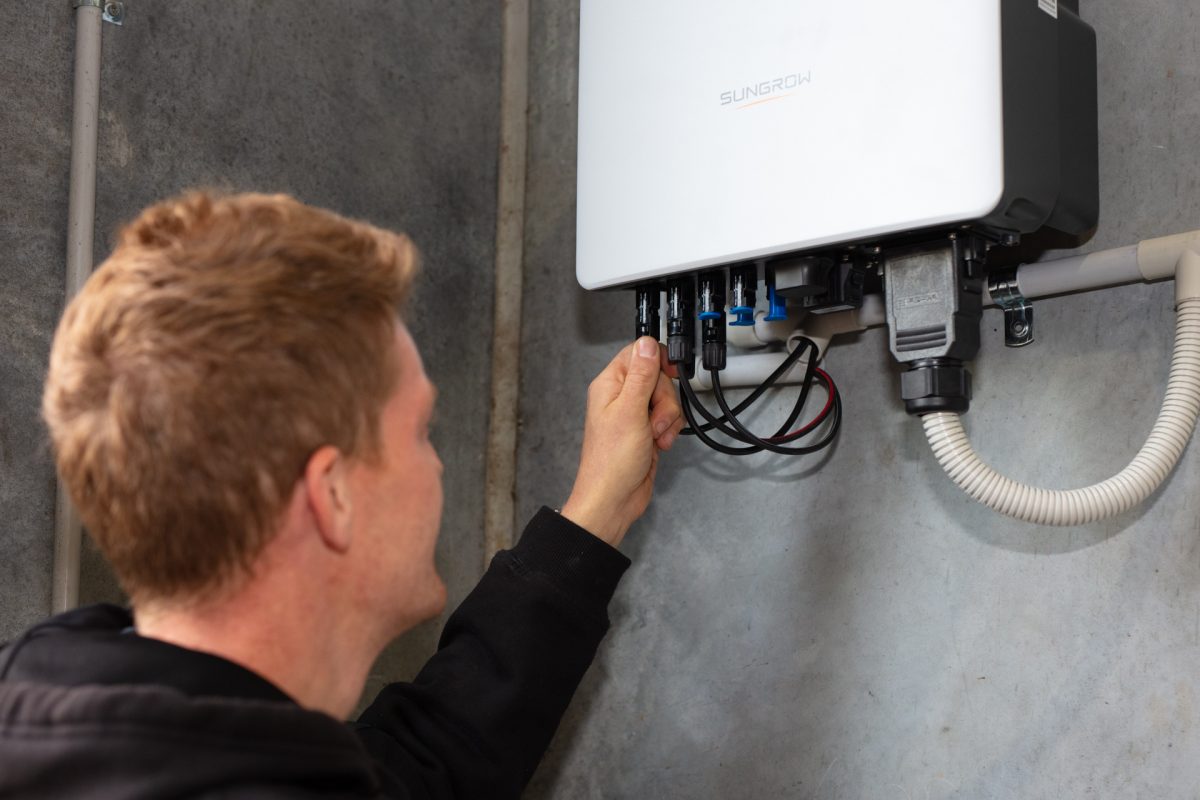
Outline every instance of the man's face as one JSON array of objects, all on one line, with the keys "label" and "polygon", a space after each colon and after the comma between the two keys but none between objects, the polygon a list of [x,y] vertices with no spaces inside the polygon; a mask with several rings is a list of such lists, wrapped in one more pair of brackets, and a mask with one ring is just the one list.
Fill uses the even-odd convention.
[{"label": "man's face", "polygon": [[433,562],[443,503],[442,464],[430,440],[429,433],[437,391],[424,372],[423,365],[411,336],[403,325],[397,324],[394,354],[400,369],[397,384],[380,417],[381,458],[377,464],[356,463],[350,476],[354,501],[354,539],[368,546],[362,550],[365,600],[372,610],[396,618],[396,634],[441,612],[446,602],[446,590]]}]

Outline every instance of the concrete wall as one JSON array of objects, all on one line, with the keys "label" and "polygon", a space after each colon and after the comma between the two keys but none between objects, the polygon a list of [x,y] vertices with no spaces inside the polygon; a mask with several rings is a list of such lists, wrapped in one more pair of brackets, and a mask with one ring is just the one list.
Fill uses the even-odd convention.
[{"label": "concrete wall", "polygon": [[6,74],[22,76],[0,87],[0,206],[0,422],[0,566],[0,641],[48,613],[50,605],[52,542],[55,493],[53,467],[37,413],[50,338],[62,304],[69,155],[73,30],[69,25],[69,8],[50,9],[50,4],[32,4],[22,15],[22,24],[0,27],[0,65]]},{"label": "concrete wall", "polygon": [[[208,6],[159,0],[131,0],[124,28],[105,26],[97,203],[97,263],[108,251],[118,224],[152,201],[193,186],[278,191],[412,235],[423,251],[425,269],[408,320],[431,375],[441,390],[437,443],[447,465],[445,526],[438,557],[453,603],[471,589],[481,571],[483,458],[488,408],[489,350],[499,114],[500,19],[492,4],[478,0],[384,3],[367,0],[317,4],[276,0]],[[62,305],[74,31],[69,0],[28,4],[0,30],[0,60],[10,78],[0,89],[0,275],[0,412],[0,640],[49,612],[54,476],[37,410],[50,337]],[[412,632],[377,663],[368,691],[387,680],[410,676],[433,649],[440,621]],[[107,570],[90,549],[85,554],[82,601],[120,598]]]},{"label": "concrete wall", "polygon": [[[905,417],[883,329],[834,345],[827,361],[845,396],[845,422],[838,447],[823,458],[730,460],[686,439],[664,460],[655,504],[624,545],[635,563],[615,600],[613,630],[527,795],[532,798],[1001,798],[1192,797],[1200,793],[1200,523],[1200,448],[1194,443],[1165,487],[1140,508],[1109,522],[1067,530],[1039,528],[1001,518],[964,497],[940,471],[915,420]],[[1149,431],[1163,389],[1173,334],[1172,285],[1130,287],[1036,303],[1038,343],[1027,349],[1005,350],[997,310],[985,313],[986,343],[974,367],[977,395],[967,422],[978,447],[995,466],[1027,481],[1054,487],[1077,486],[1107,477],[1125,464]],[[631,334],[631,295],[582,293],[573,278],[576,0],[534,0],[519,509],[563,501],[574,476],[587,383]],[[1084,2],[1099,39],[1102,220],[1088,251],[1200,227],[1200,8],[1191,0],[1150,0],[1136,5]]]}]

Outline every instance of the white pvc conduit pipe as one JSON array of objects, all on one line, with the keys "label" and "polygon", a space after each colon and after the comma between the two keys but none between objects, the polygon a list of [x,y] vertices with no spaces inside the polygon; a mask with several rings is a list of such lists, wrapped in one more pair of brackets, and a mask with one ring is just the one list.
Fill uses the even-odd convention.
[{"label": "white pvc conduit pipe", "polygon": [[1141,503],[1162,484],[1179,460],[1193,432],[1200,409],[1200,252],[1187,248],[1179,259],[1176,274],[1177,327],[1175,344],[1165,397],[1160,414],[1145,444],[1127,467],[1110,479],[1079,490],[1050,490],[1028,486],[1007,478],[982,461],[971,446],[958,414],[943,412],[927,414],[921,420],[935,455],[950,478],[973,498],[996,511],[1027,522],[1046,525],[1079,525],[1118,515]]}]

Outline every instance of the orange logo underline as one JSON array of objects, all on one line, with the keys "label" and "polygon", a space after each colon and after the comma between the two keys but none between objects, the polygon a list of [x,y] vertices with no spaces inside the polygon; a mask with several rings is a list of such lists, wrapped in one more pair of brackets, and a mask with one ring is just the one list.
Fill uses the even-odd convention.
[{"label": "orange logo underline", "polygon": [[741,110],[766,103],[772,102],[778,100],[784,99],[793,95],[795,92],[776,96],[741,105],[737,107],[737,110]]}]

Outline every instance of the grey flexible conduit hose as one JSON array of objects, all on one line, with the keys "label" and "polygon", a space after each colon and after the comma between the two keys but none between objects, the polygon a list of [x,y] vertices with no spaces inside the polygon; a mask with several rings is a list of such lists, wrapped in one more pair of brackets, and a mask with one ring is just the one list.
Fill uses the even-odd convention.
[{"label": "grey flexible conduit hose", "polygon": [[1109,479],[1085,488],[1069,490],[1050,490],[1025,485],[1004,476],[985,463],[972,448],[958,413],[940,412],[928,414],[922,418],[925,433],[940,464],[954,482],[976,500],[998,512],[1030,523],[1061,526],[1079,525],[1118,515],[1141,503],[1162,484],[1178,462],[1192,434],[1200,409],[1200,254],[1188,250],[1180,260],[1176,276],[1177,294],[1176,338],[1166,393],[1159,415],[1145,444],[1126,467]]}]

